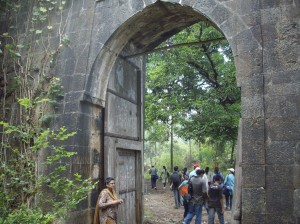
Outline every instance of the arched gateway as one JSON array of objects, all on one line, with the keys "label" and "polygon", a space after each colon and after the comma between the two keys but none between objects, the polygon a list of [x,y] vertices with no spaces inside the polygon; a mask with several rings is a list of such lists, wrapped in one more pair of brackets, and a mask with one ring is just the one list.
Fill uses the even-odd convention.
[{"label": "arched gateway", "polygon": [[[76,130],[78,134],[70,143],[79,154],[72,162],[72,172],[80,171],[84,176],[102,180],[109,175],[117,178],[117,190],[125,202],[119,213],[120,223],[135,224],[143,223],[143,99],[145,67],[145,61],[142,53],[152,49],[171,36],[188,26],[200,20],[208,20],[224,33],[234,53],[237,72],[237,84],[242,90],[242,115],[240,121],[237,166],[237,185],[235,206],[231,223],[300,223],[300,105],[300,1],[252,0],[132,0],[113,0],[81,1],[69,0],[65,10],[66,22],[65,30],[70,40],[70,47],[61,52],[56,68],[57,74],[61,74],[66,94],[55,124],[59,126],[65,125],[69,130]],[[91,223],[96,199],[99,192],[95,191],[90,194],[89,198],[75,210],[69,223]],[[53,24],[59,18],[53,18]]]}]

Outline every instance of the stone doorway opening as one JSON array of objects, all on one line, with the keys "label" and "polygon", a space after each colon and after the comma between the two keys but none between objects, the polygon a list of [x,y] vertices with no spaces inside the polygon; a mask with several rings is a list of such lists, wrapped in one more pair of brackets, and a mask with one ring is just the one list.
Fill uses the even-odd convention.
[{"label": "stone doorway opening", "polygon": [[[138,208],[139,212],[135,213],[134,223],[141,223],[143,219],[143,164],[144,166],[143,157],[144,123],[143,108],[144,100],[143,96],[146,70],[145,69],[145,56],[162,42],[179,32],[185,28],[200,21],[206,21],[212,24],[219,29],[211,20],[191,7],[173,3],[157,1],[129,19],[118,28],[109,39],[98,55],[93,65],[93,69],[86,86],[87,94],[96,97],[100,106],[105,108],[103,115],[104,126],[103,133],[103,145],[104,157],[103,176],[118,176],[118,172],[115,168],[117,165],[119,148],[128,150],[126,152],[135,151],[135,170],[131,172],[134,173],[135,177],[134,191],[135,199],[128,204],[128,208],[123,208],[120,214],[127,217],[134,215],[125,212],[130,211],[134,208]],[[126,194],[122,189],[116,189],[124,194]]]}]

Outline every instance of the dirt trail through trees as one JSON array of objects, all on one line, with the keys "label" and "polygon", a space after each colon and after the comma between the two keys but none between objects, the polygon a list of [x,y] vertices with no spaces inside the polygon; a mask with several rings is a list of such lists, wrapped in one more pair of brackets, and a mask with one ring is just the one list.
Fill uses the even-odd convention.
[{"label": "dirt trail through trees", "polygon": [[[162,184],[159,180],[157,186],[157,190],[151,189],[151,185],[149,180],[145,180],[145,184],[144,207],[144,224],[181,224],[183,221],[183,215],[184,209],[182,205],[179,209],[174,209],[174,204],[175,204],[173,196],[173,192],[170,190],[168,184],[165,190]],[[202,223],[207,224],[208,217],[207,212],[203,210],[202,217]],[[225,211],[225,224],[229,223],[228,221],[230,217],[230,211]],[[215,224],[219,224],[218,219],[216,214],[215,220]],[[194,217],[191,223],[194,223]]]}]

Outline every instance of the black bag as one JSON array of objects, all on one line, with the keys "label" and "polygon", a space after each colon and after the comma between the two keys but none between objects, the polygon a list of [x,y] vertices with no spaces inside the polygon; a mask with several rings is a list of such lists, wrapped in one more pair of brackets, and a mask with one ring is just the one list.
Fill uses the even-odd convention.
[{"label": "black bag", "polygon": [[229,196],[231,194],[231,190],[230,186],[224,185],[223,188],[223,193],[225,196]]},{"label": "black bag", "polygon": [[181,183],[180,179],[180,175],[176,172],[174,172],[171,176],[172,184],[173,182],[173,187],[178,188]]},{"label": "black bag", "polygon": [[189,178],[188,185],[188,193],[192,198],[193,194],[193,187],[191,182]]},{"label": "black bag", "polygon": [[191,199],[192,198],[190,194],[185,194],[183,197],[183,204],[186,205],[188,204]]}]

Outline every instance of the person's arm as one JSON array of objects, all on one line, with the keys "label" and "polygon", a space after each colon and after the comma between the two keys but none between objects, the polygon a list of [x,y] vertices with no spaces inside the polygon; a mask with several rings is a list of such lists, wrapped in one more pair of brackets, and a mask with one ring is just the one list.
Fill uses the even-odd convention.
[{"label": "person's arm", "polygon": [[224,183],[224,185],[226,185],[228,177],[228,174],[225,178]]},{"label": "person's arm", "polygon": [[204,179],[204,183],[202,185],[202,189],[203,195],[205,199],[205,201],[208,197],[208,187],[205,180]]},{"label": "person's arm", "polygon": [[103,192],[102,191],[99,202],[99,207],[102,208],[106,208],[111,206],[115,206],[124,202],[123,201],[122,199],[115,200],[108,202],[107,202],[110,197],[109,197],[107,193]]},{"label": "person's arm", "polygon": [[178,189],[181,189],[181,187],[186,185],[187,183],[186,179],[185,181],[184,179],[180,185],[179,185]]},{"label": "person's arm", "polygon": [[221,211],[223,215],[225,210],[224,209],[224,205],[225,201],[224,203],[225,199],[225,196],[222,192],[221,190],[221,196],[220,200],[221,206]]}]

